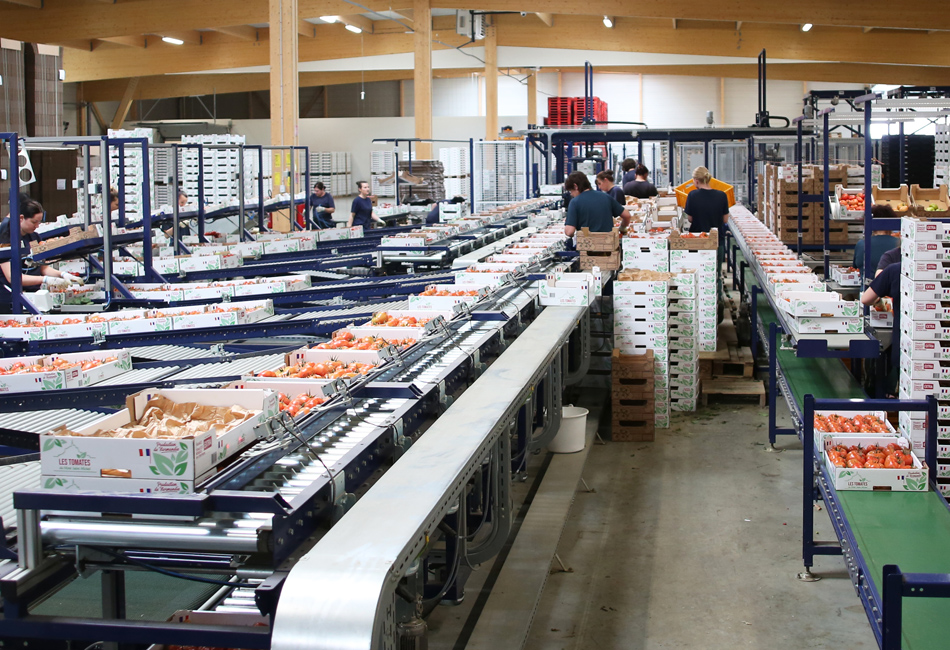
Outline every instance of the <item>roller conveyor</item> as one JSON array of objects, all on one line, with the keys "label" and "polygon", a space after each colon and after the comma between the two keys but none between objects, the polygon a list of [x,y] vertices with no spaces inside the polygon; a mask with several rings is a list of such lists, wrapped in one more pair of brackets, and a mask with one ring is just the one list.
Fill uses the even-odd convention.
[{"label": "roller conveyor", "polygon": [[[0,567],[0,587],[14,601],[33,598],[35,587],[55,591],[72,579],[77,563],[88,571],[125,572],[133,558],[172,570],[215,573],[223,569],[242,585],[221,588],[202,608],[214,613],[275,614],[285,579],[301,554],[319,540],[426,436],[428,430],[506,348],[519,340],[540,309],[530,280],[524,279],[479,303],[471,316],[465,312],[335,396],[323,407],[290,424],[270,422],[260,441],[200,481],[195,496],[54,494],[24,491],[17,498],[22,522],[16,529],[23,568]],[[494,555],[511,523],[503,502],[515,463],[542,431],[556,432],[560,403],[561,365],[566,339],[557,334],[542,362],[555,365],[539,369],[525,386],[524,401],[503,427],[507,442],[492,448],[476,461],[464,490],[471,495],[463,509],[446,514],[447,529],[432,532],[430,554],[437,566],[446,551],[459,542],[451,531],[464,531],[462,520],[488,519],[485,538],[470,543],[473,551]],[[260,332],[245,327],[240,339],[264,338],[273,346],[299,341],[275,328],[289,325],[333,328],[367,319],[376,311],[406,308],[406,300],[386,298],[421,291],[427,284],[452,282],[453,274],[444,272],[388,278],[334,281],[294,299],[297,305],[260,324]],[[214,386],[227,379],[284,365],[284,352],[219,357],[222,351],[158,340],[159,346],[137,345],[132,354],[147,361],[129,373],[91,389],[129,391],[145,386]],[[184,643],[182,633],[172,622],[133,626],[121,621],[19,614],[8,598],[0,633],[5,638],[84,639],[136,643]],[[189,626],[186,643],[219,647],[270,647],[270,629],[237,630],[223,625]],[[446,577],[436,569],[409,588],[426,592]],[[373,303],[305,305],[324,296],[344,301],[379,296]],[[231,337],[231,348],[236,351],[235,332],[217,330],[218,340]],[[463,571],[451,591],[461,593],[467,573]],[[212,335],[190,329],[194,342]],[[43,514],[34,527],[31,511]],[[28,481],[20,487],[36,490]]]},{"label": "roller conveyor", "polygon": [[[868,400],[859,383],[837,358],[801,358],[793,348],[782,346],[775,332],[781,325],[764,293],[750,291],[756,330],[769,353],[770,413],[774,411],[775,398],[781,396],[787,402],[793,423],[791,430],[775,430],[774,415],[770,415],[770,440],[774,445],[776,432],[797,435],[805,448],[803,492],[803,579],[811,580],[816,555],[841,555],[867,617],[876,643],[885,650],[941,648],[950,632],[950,601],[942,589],[950,575],[945,549],[950,542],[950,505],[931,482],[925,493],[836,490],[814,444],[814,410],[828,410],[845,413],[851,410],[927,410],[929,403],[900,400]],[[817,540],[814,528],[815,502],[820,500],[831,519],[835,540]],[[935,467],[936,432],[932,428],[924,455],[928,466]],[[750,265],[744,272],[743,285],[750,288],[757,279]],[[736,263],[748,261],[744,250],[738,253]],[[927,592],[933,597],[920,598]]]}]

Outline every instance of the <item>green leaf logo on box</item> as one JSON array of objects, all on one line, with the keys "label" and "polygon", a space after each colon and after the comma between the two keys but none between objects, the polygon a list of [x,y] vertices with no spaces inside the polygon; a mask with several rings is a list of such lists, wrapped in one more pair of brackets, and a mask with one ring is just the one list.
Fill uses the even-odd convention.
[{"label": "green leaf logo on box", "polygon": [[904,481],[904,489],[908,491],[920,491],[926,488],[926,478],[923,476],[917,478],[907,477]]},{"label": "green leaf logo on box", "polygon": [[151,455],[154,463],[150,468],[153,474],[165,476],[179,476],[184,475],[187,470],[189,456],[188,451],[184,449],[176,454],[161,454],[155,453]]}]

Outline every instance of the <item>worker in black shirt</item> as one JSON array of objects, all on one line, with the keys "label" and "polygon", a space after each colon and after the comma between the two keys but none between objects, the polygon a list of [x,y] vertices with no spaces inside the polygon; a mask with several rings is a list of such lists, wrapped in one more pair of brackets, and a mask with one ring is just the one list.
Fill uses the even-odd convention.
[{"label": "worker in black shirt", "polygon": [[[42,206],[36,201],[28,200],[19,205],[20,248],[20,267],[22,275],[22,286],[25,291],[33,291],[55,287],[64,288],[71,284],[83,284],[79,277],[61,272],[47,265],[36,265],[30,257],[31,243],[39,241],[39,236],[34,232],[43,221],[44,213]],[[11,261],[0,262],[0,283],[8,294],[11,281]],[[0,245],[11,246],[11,228],[10,217],[6,217],[0,224]]]},{"label": "worker in black shirt", "polygon": [[900,353],[900,326],[901,292],[900,288],[901,276],[901,264],[900,260],[889,265],[877,275],[861,296],[862,304],[872,306],[885,297],[891,297],[894,313],[891,346],[891,368],[887,376],[886,389],[888,396],[896,396],[899,373]]},{"label": "worker in black shirt", "polygon": [[711,175],[707,168],[700,166],[694,170],[692,179],[696,189],[687,194],[686,204],[684,211],[690,224],[689,232],[694,233],[708,232],[714,228],[718,229],[720,240],[724,237],[724,227],[729,218],[729,209],[728,198],[725,192],[710,187]]},{"label": "worker in black shirt", "polygon": [[623,185],[623,191],[625,195],[632,196],[639,199],[645,199],[659,195],[658,191],[654,184],[648,180],[649,170],[641,164],[636,167],[636,176],[634,180],[628,182]]}]

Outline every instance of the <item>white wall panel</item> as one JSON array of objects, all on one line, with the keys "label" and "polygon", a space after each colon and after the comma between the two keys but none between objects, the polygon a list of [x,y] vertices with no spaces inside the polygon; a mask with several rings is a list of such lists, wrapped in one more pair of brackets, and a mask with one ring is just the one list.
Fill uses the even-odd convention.
[{"label": "white wall panel", "polygon": [[713,78],[670,76],[645,76],[643,81],[644,107],[644,121],[652,128],[699,127],[705,125],[706,110],[719,110],[719,78]]}]

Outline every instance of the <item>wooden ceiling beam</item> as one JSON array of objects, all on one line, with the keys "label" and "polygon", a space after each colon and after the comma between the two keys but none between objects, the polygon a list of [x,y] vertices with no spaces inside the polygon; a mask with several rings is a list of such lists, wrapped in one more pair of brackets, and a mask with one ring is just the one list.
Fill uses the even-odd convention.
[{"label": "wooden ceiling beam", "polygon": [[131,36],[111,37],[100,39],[100,40],[128,47],[135,47],[144,48],[148,46],[147,38],[144,34],[139,36]]},{"label": "wooden ceiling beam", "polygon": [[259,40],[259,34],[257,28],[247,25],[237,26],[217,27],[214,31],[224,34],[236,37],[242,40],[249,41],[255,41]]},{"label": "wooden ceiling beam", "polygon": [[[707,28],[699,21],[680,21],[678,30],[671,30],[665,20],[620,20],[612,30],[604,27],[601,16],[576,16],[549,27],[537,20],[526,21],[516,14],[496,16],[499,46],[548,48],[555,44],[563,48],[754,58],[764,48],[768,48],[770,63],[780,63],[782,59],[834,62],[932,66],[950,64],[950,33],[943,32],[913,39],[900,32],[888,31],[875,32],[875,39],[868,39],[860,30],[829,27],[807,33],[792,25],[767,25],[743,22],[741,35],[736,33],[734,23],[709,23]],[[198,56],[195,49],[170,46],[149,49],[104,47],[89,51],[87,47],[67,49],[64,53],[64,65],[69,79],[79,81],[269,65],[267,51],[256,43],[206,31],[208,37]],[[342,33],[340,25],[314,25],[318,38],[302,40],[299,47],[300,62],[413,52],[413,35],[400,32],[375,34],[371,39],[356,39]],[[433,39],[457,47],[468,40],[454,32],[454,16],[441,16],[433,19]],[[258,32],[261,40],[268,39],[266,28]],[[444,49],[443,45],[434,42],[433,49]]]},{"label": "wooden ceiling beam", "polygon": [[168,30],[160,33],[152,32],[149,33],[155,33],[160,37],[165,37],[174,38],[183,41],[185,45],[202,45],[202,32],[195,30]]},{"label": "wooden ceiling beam", "polygon": [[364,16],[357,14],[345,14],[337,16],[339,22],[359,28],[364,33],[370,34],[374,33],[374,25],[375,21],[370,20]]},{"label": "wooden ceiling beam", "polygon": [[[932,0],[909,0],[898,7],[888,0],[846,1],[837,3],[809,0],[793,3],[764,3],[757,0],[737,0],[715,6],[715,20],[749,23],[767,23],[793,25],[805,23],[843,27],[861,27],[866,26],[908,29],[950,29],[950,14],[939,10]],[[596,0],[579,3],[572,0],[520,0],[516,10],[534,13],[544,12],[569,15],[607,15],[623,17],[689,20],[698,18],[694,0]],[[492,11],[512,11],[509,0],[439,0],[440,8]]]},{"label": "wooden ceiling beam", "polygon": [[[154,0],[117,3],[105,8],[99,0],[19,0],[0,0],[0,21],[5,37],[31,42],[59,42],[134,35],[184,29],[213,29],[220,27],[266,23],[268,19],[267,2],[227,0]],[[896,12],[892,2],[868,0],[859,3],[854,0],[832,3],[815,0],[784,4],[762,3],[757,0],[737,0],[716,8],[716,20],[728,22],[781,24],[797,26],[807,21],[819,26],[933,30],[950,30],[950,12],[935,10],[933,0],[906,0]],[[694,0],[599,0],[583,3],[564,0],[522,0],[517,9],[528,13],[627,17],[670,20],[695,20],[696,13]],[[302,16],[347,15],[354,11],[353,5],[342,0],[298,0]],[[440,0],[438,4],[445,8],[511,11],[509,0]],[[372,10],[402,10],[387,0],[363,0],[362,4]],[[42,18],[37,21],[39,5]]]},{"label": "wooden ceiling beam", "polygon": [[[769,65],[769,79],[774,80],[872,84],[878,83],[935,86],[950,86],[950,67],[937,67],[832,63],[774,63]],[[268,90],[269,80],[267,73],[245,74],[199,74],[143,77],[139,81],[134,92],[134,99],[155,99]],[[599,66],[595,69],[597,73],[614,73],[752,79],[757,77],[757,64],[715,64],[709,65]],[[299,75],[301,88],[378,81],[408,80],[413,78],[413,70],[304,72]],[[127,88],[128,79],[112,79],[82,83],[83,99],[92,102],[120,101]],[[484,69],[480,68],[433,69],[433,78],[460,78],[482,73]],[[583,73],[583,67],[543,68],[540,73]],[[518,73],[508,68],[510,74]]]},{"label": "wooden ceiling beam", "polygon": [[0,2],[4,2],[30,8],[39,9],[43,9],[43,0],[0,0]]},{"label": "wooden ceiling beam", "polygon": [[536,12],[536,16],[545,24],[549,27],[554,27],[554,14],[547,12]]},{"label": "wooden ceiling beam", "polygon": [[307,21],[301,17],[298,21],[298,29],[297,29],[299,36],[307,38],[316,38],[316,25]]}]

